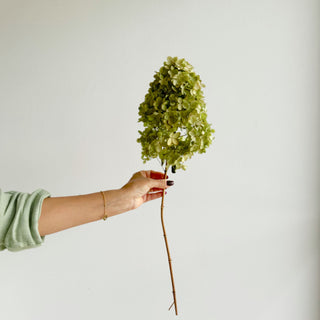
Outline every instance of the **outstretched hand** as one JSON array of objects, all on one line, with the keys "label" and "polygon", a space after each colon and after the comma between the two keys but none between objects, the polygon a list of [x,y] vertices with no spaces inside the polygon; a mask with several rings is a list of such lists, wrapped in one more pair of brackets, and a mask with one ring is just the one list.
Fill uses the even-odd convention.
[{"label": "outstretched hand", "polygon": [[173,185],[173,181],[167,180],[168,176],[165,177],[164,173],[158,172],[151,170],[146,171],[140,171],[133,174],[128,183],[124,185],[121,189],[126,191],[128,201],[130,199],[131,203],[130,208],[134,209],[138,207],[145,202],[159,198],[163,196],[163,190]]}]

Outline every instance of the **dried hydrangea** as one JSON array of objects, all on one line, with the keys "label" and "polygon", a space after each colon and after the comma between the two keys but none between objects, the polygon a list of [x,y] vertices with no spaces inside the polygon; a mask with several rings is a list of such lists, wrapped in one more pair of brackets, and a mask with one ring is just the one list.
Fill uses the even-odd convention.
[{"label": "dried hydrangea", "polygon": [[176,57],[168,57],[166,62],[154,76],[154,81],[150,83],[150,87],[144,101],[139,105],[139,118],[138,122],[142,122],[144,126],[144,131],[139,130],[140,136],[137,141],[141,143],[142,149],[142,158],[144,163],[153,158],[159,158],[162,164],[166,163],[166,168],[172,167],[172,173],[177,169],[186,169],[184,162],[196,153],[202,153],[206,152],[206,148],[212,143],[214,130],[207,121],[207,111],[202,89],[205,85],[201,81],[200,77],[193,70],[193,66],[188,63],[185,59],[179,59]]}]

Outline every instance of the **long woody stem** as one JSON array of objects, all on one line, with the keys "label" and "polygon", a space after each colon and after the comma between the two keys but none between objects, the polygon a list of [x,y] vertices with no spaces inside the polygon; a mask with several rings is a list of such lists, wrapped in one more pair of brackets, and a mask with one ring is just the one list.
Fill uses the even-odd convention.
[{"label": "long woody stem", "polygon": [[[176,298],[174,281],[172,267],[171,263],[171,259],[166,234],[163,217],[164,199],[165,194],[165,190],[164,188],[163,192],[161,204],[161,219],[163,231],[166,247],[168,258],[169,265],[171,278],[172,286],[173,297],[174,299],[175,311],[176,315],[178,315],[177,308]],[[166,178],[167,170],[167,165],[165,165],[164,177],[165,176]],[[172,306],[172,304],[169,308],[169,311]]]}]

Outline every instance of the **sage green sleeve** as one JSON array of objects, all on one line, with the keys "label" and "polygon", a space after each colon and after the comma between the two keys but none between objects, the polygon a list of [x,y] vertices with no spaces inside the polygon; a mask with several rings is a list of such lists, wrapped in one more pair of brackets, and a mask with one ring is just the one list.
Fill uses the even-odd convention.
[{"label": "sage green sleeve", "polygon": [[51,196],[49,192],[43,189],[38,189],[30,194],[16,191],[3,192],[0,188],[0,250],[18,251],[39,246],[44,242],[46,236],[40,236],[38,229],[38,221],[40,217],[42,205],[44,199]]}]

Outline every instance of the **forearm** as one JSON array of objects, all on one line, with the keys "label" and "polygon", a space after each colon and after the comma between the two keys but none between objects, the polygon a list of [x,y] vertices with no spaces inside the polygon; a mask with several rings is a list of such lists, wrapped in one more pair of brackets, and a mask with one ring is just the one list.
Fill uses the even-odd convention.
[{"label": "forearm", "polygon": [[[104,215],[104,203],[102,195],[99,191],[95,193],[82,195],[61,197],[52,197],[44,199],[38,224],[39,232],[41,236],[57,232],[76,226],[102,219]],[[124,189],[117,189],[113,190],[104,191],[106,202],[106,210],[108,217],[110,217],[132,209]]]}]

